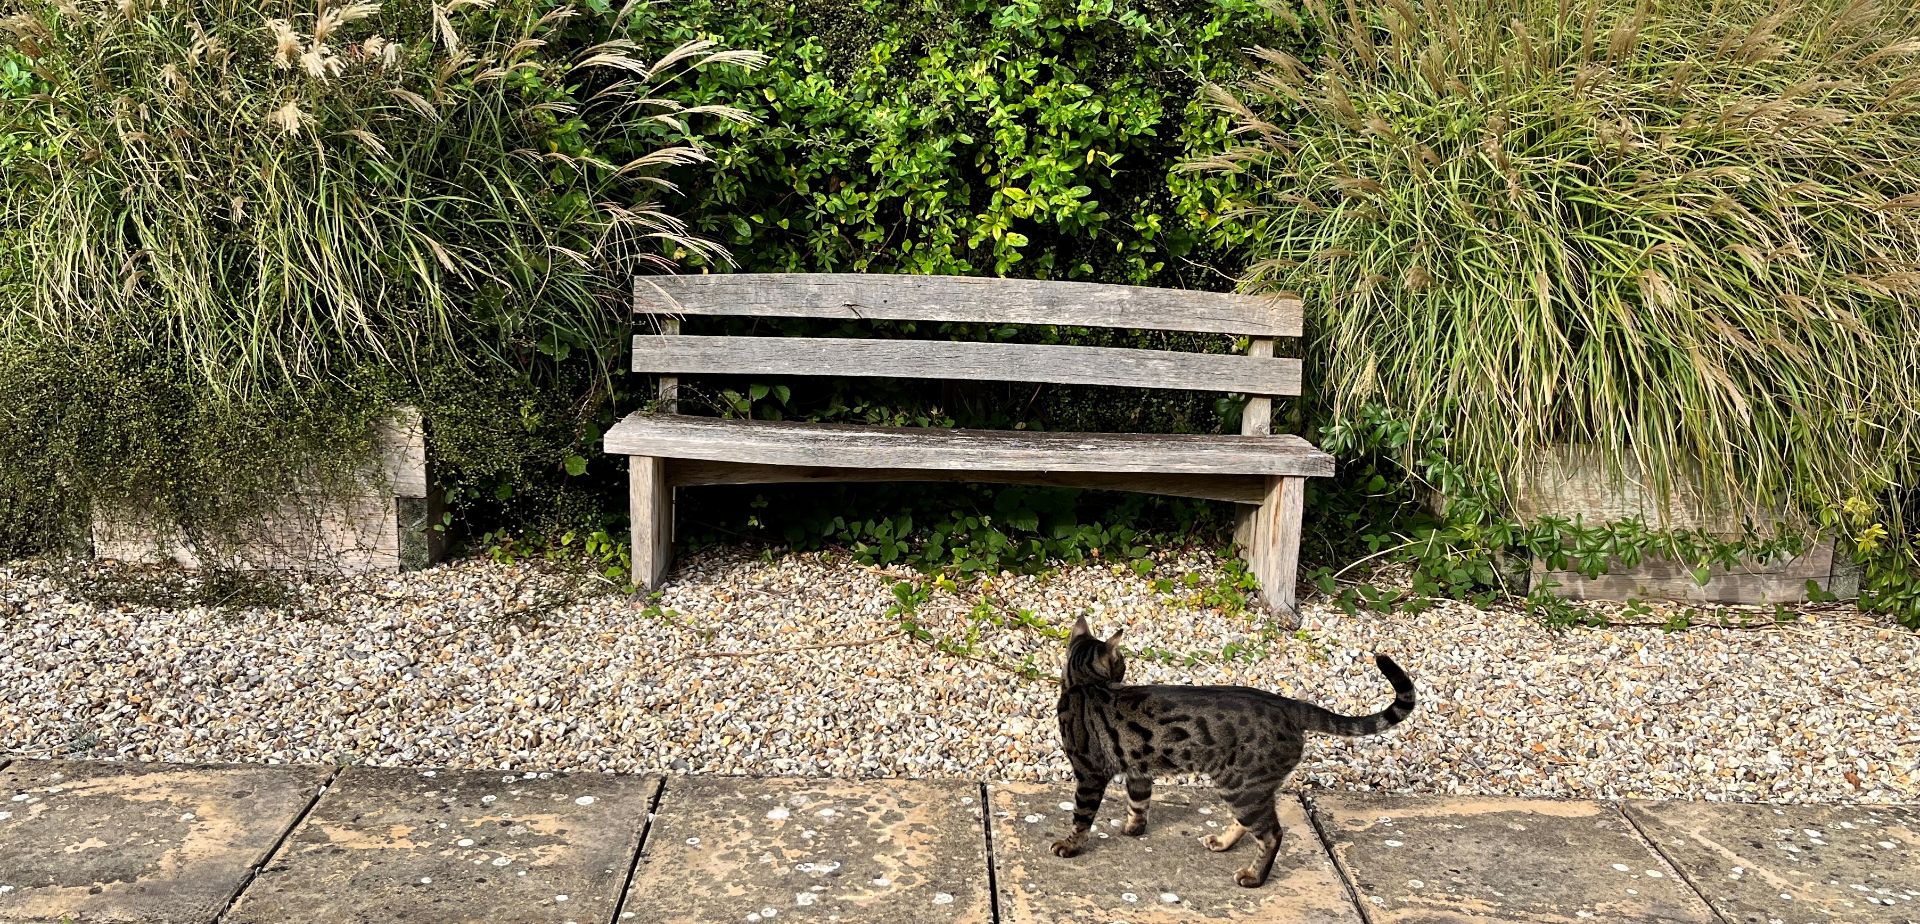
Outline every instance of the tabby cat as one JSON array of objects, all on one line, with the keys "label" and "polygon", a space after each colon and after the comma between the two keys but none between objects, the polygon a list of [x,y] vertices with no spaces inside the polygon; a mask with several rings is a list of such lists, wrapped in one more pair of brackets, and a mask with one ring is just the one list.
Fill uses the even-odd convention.
[{"label": "tabby cat", "polygon": [[1415,707],[1415,689],[1409,677],[1388,656],[1376,656],[1376,664],[1396,692],[1394,703],[1376,714],[1359,718],[1336,714],[1315,705],[1243,686],[1121,685],[1126,665],[1118,644],[1120,631],[1104,641],[1094,637],[1083,616],[1071,630],[1057,711],[1063,746],[1078,779],[1072,832],[1052,845],[1056,856],[1072,857],[1084,847],[1108,783],[1117,776],[1123,778],[1129,805],[1122,833],[1135,837],[1146,833],[1146,813],[1155,776],[1176,773],[1206,774],[1222,794],[1237,821],[1227,831],[1201,839],[1209,851],[1227,851],[1247,833],[1254,837],[1260,853],[1234,877],[1239,886],[1258,887],[1267,880],[1283,836],[1275,805],[1276,790],[1302,759],[1305,732],[1352,736],[1377,734],[1405,719]]}]

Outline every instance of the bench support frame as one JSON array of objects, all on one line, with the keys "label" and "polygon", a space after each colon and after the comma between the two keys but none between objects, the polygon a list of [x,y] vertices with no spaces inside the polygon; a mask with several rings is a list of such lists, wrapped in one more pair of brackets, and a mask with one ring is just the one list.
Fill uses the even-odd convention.
[{"label": "bench support frame", "polygon": [[1240,522],[1235,538],[1243,557],[1261,585],[1261,599],[1275,612],[1297,617],[1295,586],[1307,477],[1295,476],[1106,475],[1098,473],[990,472],[778,466],[630,456],[632,576],[637,588],[657,590],[671,565],[675,491],[684,486],[727,484],[889,482],[949,482],[1031,484],[1178,495],[1239,502]]},{"label": "bench support frame", "polygon": [[[1276,359],[1275,338],[1301,335],[1302,307],[1296,297],[1257,297],[1054,281],[821,274],[726,275],[634,279],[635,311],[652,319],[655,336],[636,336],[633,371],[659,375],[654,414],[678,414],[680,374],[757,374],[764,369],[809,374],[1153,386],[1248,394],[1240,426],[1242,436],[1272,437],[1273,396],[1300,393],[1299,359]],[[1297,619],[1295,592],[1307,476],[1331,474],[1332,461],[1298,468],[1273,465],[1274,455],[1195,467],[1188,459],[1129,452],[1114,469],[1088,464],[1079,447],[1035,444],[1009,464],[961,441],[945,448],[974,462],[897,451],[891,444],[859,447],[871,465],[858,467],[830,452],[762,452],[751,462],[744,452],[716,455],[681,432],[664,441],[627,436],[616,449],[617,426],[608,435],[608,448],[630,455],[632,579],[639,589],[658,589],[671,565],[675,491],[690,485],[884,481],[995,482],[1158,493],[1233,502],[1240,505],[1235,539],[1269,610]],[[1011,323],[1175,330],[1248,336],[1245,358],[1149,350],[1031,345],[754,337],[681,338],[681,317],[689,315]]]},{"label": "bench support frame", "polygon": [[631,574],[636,586],[650,590],[659,588],[671,564],[674,514],[674,488],[668,477],[667,459],[658,457],[630,456]]}]

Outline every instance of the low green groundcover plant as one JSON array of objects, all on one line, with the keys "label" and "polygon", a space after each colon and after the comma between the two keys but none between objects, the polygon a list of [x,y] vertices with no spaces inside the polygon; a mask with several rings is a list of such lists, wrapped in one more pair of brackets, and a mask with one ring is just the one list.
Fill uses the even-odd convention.
[{"label": "low green groundcover plant", "polygon": [[[1300,290],[1311,308],[1309,360],[1319,399],[1336,428],[1377,407],[1428,429],[1402,447],[1444,445],[1448,464],[1504,484],[1544,446],[1596,446],[1613,465],[1666,492],[1692,478],[1714,504],[1846,531],[1879,576],[1905,566],[1907,588],[1869,597],[1920,622],[1910,504],[1920,458],[1920,7],[1855,0],[1760,3],[1747,0],[1410,0],[1338,9],[1310,0],[1299,11],[1324,40],[1315,57],[1266,50],[1258,77],[1212,96],[1235,120],[1236,146],[1195,166],[1240,179],[1248,189],[1233,220],[1247,225],[1248,288]],[[1426,460],[1408,455],[1402,467],[1417,474]]]}]

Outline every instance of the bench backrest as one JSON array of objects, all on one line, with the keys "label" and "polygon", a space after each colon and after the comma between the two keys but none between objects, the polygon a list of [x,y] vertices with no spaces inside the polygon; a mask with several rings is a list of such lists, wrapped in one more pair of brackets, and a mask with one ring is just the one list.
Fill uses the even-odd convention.
[{"label": "bench backrest", "polygon": [[[1300,361],[1272,356],[1274,339],[1301,335],[1302,313],[1298,299],[1087,283],[968,277],[858,274],[728,274],[635,278],[635,311],[658,318],[657,332],[634,337],[633,371],[663,375],[661,397],[671,411],[680,374],[766,374],[919,378],[1144,387],[1231,392],[1255,396],[1243,416],[1243,433],[1269,433],[1272,397],[1300,393]],[[923,340],[679,335],[679,318],[688,316],[846,319],[1075,326],[1227,334],[1252,338],[1246,356],[1145,349]]]}]

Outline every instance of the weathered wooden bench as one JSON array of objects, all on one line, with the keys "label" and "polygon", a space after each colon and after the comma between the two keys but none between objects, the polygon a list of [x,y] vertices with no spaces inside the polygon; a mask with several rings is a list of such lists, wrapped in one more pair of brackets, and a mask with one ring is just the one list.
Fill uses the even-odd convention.
[{"label": "weathered wooden bench", "polygon": [[[604,435],[605,451],[631,456],[632,566],[637,585],[657,587],[670,562],[674,488],[697,485],[803,482],[966,481],[1100,488],[1224,500],[1244,504],[1238,537],[1267,604],[1279,611],[1293,612],[1305,478],[1333,474],[1332,458],[1298,436],[1271,434],[1272,397],[1299,394],[1300,361],[1273,356],[1274,339],[1300,336],[1302,321],[1298,300],[1099,284],[982,278],[840,274],[729,274],[635,279],[635,312],[654,317],[656,331],[634,337],[633,370],[661,375],[656,410],[625,417]],[[1239,435],[948,430],[695,417],[678,414],[679,376],[696,374],[891,377],[1188,389],[1250,395]],[[728,316],[1080,326],[1225,334],[1251,337],[1246,355],[1060,345],[771,336],[680,336],[681,317]]]}]

